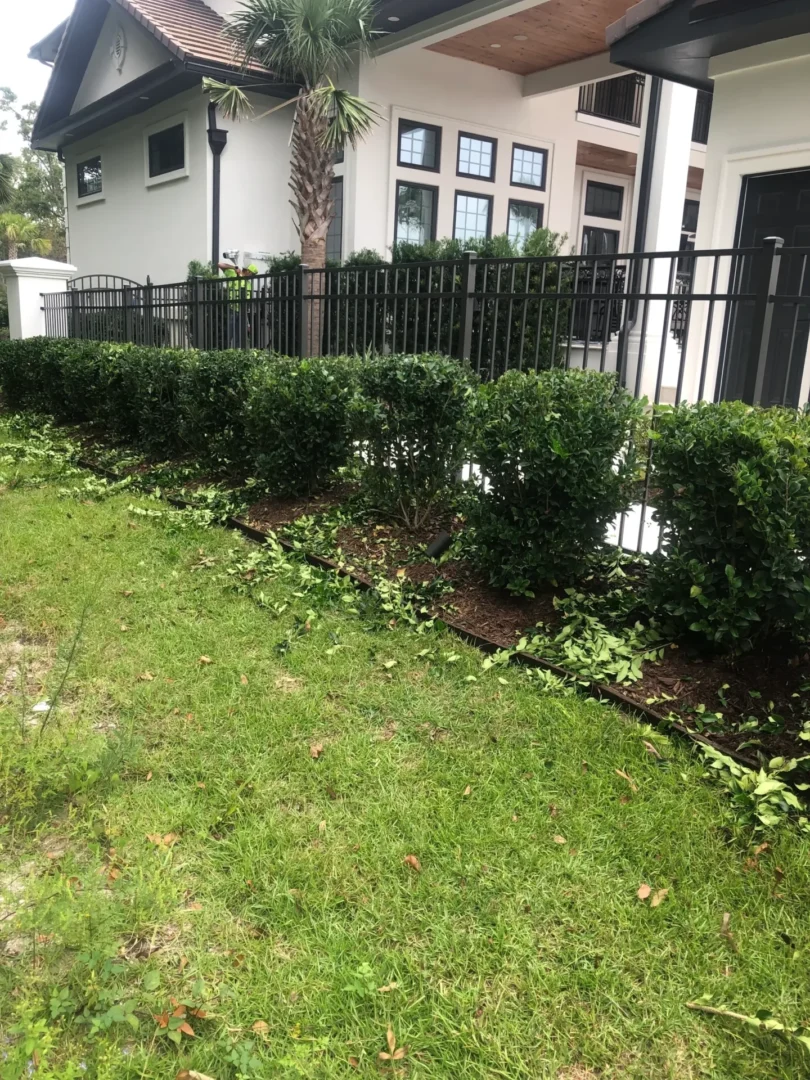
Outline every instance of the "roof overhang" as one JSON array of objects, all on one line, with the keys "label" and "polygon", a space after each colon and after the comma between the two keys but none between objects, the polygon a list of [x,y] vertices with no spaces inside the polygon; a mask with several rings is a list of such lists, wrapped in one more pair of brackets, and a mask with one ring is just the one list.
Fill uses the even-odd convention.
[{"label": "roof overhang", "polygon": [[68,23],[66,19],[38,42],[30,48],[28,55],[30,59],[37,60],[44,64],[52,64],[55,60]]},{"label": "roof overhang", "polygon": [[709,66],[714,58],[766,43],[810,32],[810,3],[806,0],[665,0],[643,0],[628,11],[626,15],[608,28],[607,37],[611,61],[617,65],[703,89],[713,89]]}]

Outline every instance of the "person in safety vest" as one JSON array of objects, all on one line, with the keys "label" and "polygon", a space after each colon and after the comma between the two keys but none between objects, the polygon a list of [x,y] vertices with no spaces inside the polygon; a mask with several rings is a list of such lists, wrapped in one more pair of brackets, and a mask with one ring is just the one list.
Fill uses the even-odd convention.
[{"label": "person in safety vest", "polygon": [[[253,294],[253,279],[258,275],[258,267],[252,262],[248,267],[241,269],[232,262],[228,261],[217,264],[227,281],[227,289],[229,304],[229,348],[242,348],[242,331],[243,317],[242,310]],[[248,329],[247,314],[244,315],[245,324]]]}]

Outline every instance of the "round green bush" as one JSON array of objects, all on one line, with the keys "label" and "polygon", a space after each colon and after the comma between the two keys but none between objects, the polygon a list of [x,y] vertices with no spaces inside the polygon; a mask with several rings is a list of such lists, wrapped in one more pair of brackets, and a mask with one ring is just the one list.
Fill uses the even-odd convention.
[{"label": "round green bush", "polygon": [[356,394],[356,364],[352,359],[319,357],[301,360],[284,357],[270,360],[254,372],[248,397],[245,418],[247,436],[256,473],[274,493],[288,495],[311,494],[323,489],[338,470],[348,462],[353,452],[353,429]]},{"label": "round green bush", "polygon": [[485,477],[470,513],[473,555],[492,583],[518,593],[529,593],[535,583],[574,580],[583,572],[584,560],[603,543],[607,528],[619,513],[629,508],[638,478],[644,422],[644,405],[618,386],[615,375],[555,368],[537,373],[512,371],[481,387],[475,406],[472,457]]},{"label": "round green bush", "polygon": [[692,632],[715,648],[744,651],[782,632],[801,640],[810,632],[810,416],[785,409],[761,409],[738,402],[660,407],[655,422],[652,486],[655,515],[663,530],[663,553],[653,561],[648,591],[649,606],[667,619],[675,633]]},{"label": "round green bush", "polygon": [[446,502],[458,482],[459,473],[467,451],[470,409],[478,381],[467,365],[454,359],[435,355],[417,356],[374,356],[362,361],[359,370],[361,397],[359,432],[364,444],[365,467],[363,474],[364,490],[377,507],[396,516],[411,528],[419,528],[439,503]]}]

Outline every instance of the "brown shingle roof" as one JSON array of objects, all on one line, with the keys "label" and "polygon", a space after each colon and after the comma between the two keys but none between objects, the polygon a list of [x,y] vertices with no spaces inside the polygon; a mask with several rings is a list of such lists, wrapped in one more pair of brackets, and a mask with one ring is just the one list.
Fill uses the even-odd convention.
[{"label": "brown shingle roof", "polygon": [[[224,19],[201,0],[117,0],[120,6],[147,29],[168,49],[183,61],[194,60],[241,69],[245,54],[226,36]],[[260,65],[250,63],[247,70],[254,74],[269,75]]]}]

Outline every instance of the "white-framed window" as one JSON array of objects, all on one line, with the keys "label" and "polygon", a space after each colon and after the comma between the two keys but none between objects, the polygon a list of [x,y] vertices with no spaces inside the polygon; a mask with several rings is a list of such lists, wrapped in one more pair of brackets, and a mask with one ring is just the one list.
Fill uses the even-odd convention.
[{"label": "white-framed window", "polygon": [[103,186],[103,168],[101,150],[83,151],[77,160],[75,166],[77,205],[82,206],[103,200],[105,196]]},{"label": "white-framed window", "polygon": [[584,169],[581,178],[580,218],[576,248],[579,253],[585,255],[613,255],[625,250],[631,199],[631,182],[629,178]]},{"label": "white-framed window", "polygon": [[151,126],[144,131],[144,142],[146,185],[153,186],[189,176],[188,118],[186,113],[162,120],[157,124]]}]

